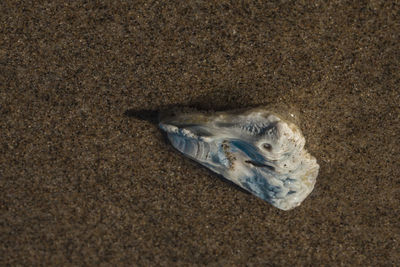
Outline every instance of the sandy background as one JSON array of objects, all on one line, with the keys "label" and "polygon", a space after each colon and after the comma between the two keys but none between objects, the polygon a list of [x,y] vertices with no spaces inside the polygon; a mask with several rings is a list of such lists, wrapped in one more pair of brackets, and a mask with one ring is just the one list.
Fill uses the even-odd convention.
[{"label": "sandy background", "polygon": [[[400,226],[399,221],[400,189],[399,144],[400,122],[400,7],[397,1],[322,1],[317,5],[304,5],[297,1],[260,1],[236,3],[193,1],[75,1],[4,1],[0,1],[0,191],[0,264],[89,265],[179,265],[266,265],[320,264],[337,265],[395,265],[400,263]],[[271,104],[284,103],[299,109],[308,150],[317,158],[321,168],[315,189],[300,207],[288,212],[281,211],[233,186],[177,153],[166,144],[161,133],[154,124],[137,118],[169,106],[194,106],[209,109],[224,109]]]}]

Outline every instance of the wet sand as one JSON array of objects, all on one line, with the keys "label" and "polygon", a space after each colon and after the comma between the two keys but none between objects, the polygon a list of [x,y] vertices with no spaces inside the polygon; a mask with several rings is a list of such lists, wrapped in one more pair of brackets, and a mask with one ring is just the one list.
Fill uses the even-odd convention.
[{"label": "wet sand", "polygon": [[[305,6],[287,1],[240,5],[210,3],[148,2],[132,4],[116,1],[97,3],[54,1],[31,4],[2,1],[1,6],[0,79],[0,189],[0,261],[1,265],[95,265],[104,264],[152,266],[191,265],[321,265],[397,265],[400,261],[400,228],[399,217],[400,195],[400,114],[400,6],[393,1],[370,1],[366,4],[336,3]],[[301,206],[291,211],[281,211],[225,181],[176,152],[168,145],[154,122],[157,111],[179,106],[218,110],[276,104],[286,104],[299,112],[307,149],[316,157],[321,167],[315,189]]]}]

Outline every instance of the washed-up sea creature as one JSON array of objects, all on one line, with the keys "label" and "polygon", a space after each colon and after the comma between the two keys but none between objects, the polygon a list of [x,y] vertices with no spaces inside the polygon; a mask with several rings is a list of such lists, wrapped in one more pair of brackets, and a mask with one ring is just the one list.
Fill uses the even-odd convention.
[{"label": "washed-up sea creature", "polygon": [[201,112],[178,113],[161,119],[159,127],[165,131],[173,147],[188,157],[196,161],[262,199],[283,210],[289,210],[301,204],[314,188],[319,169],[316,159],[304,149],[305,140],[298,126],[290,120],[290,116],[283,116],[263,108],[255,108],[242,111],[218,112],[209,114]]}]

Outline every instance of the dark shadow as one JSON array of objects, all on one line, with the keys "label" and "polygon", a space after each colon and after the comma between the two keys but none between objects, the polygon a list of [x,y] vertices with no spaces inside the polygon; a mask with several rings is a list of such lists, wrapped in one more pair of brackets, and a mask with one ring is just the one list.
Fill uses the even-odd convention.
[{"label": "dark shadow", "polygon": [[129,109],[124,112],[124,116],[131,117],[141,120],[147,121],[151,123],[156,124],[158,123],[158,116],[159,112],[158,110],[140,109]]},{"label": "dark shadow", "polygon": [[128,117],[132,117],[137,119],[147,121],[156,125],[159,121],[160,117],[171,115],[175,112],[180,111],[191,111],[195,110],[200,111],[207,111],[211,112],[216,111],[221,111],[250,108],[255,106],[249,105],[249,97],[245,93],[245,91],[231,88],[220,88],[200,97],[193,99],[188,103],[179,103],[172,105],[168,105],[157,107],[153,109],[141,109],[135,108],[129,109],[124,112],[124,115]]}]

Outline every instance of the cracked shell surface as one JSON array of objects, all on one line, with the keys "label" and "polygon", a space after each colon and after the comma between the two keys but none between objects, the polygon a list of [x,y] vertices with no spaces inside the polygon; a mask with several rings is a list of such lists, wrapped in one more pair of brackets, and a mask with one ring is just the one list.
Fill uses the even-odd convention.
[{"label": "cracked shell surface", "polygon": [[240,111],[205,113],[199,112],[179,113],[162,119],[158,126],[165,131],[172,145],[183,154],[205,166],[214,172],[233,182],[246,190],[276,207],[283,210],[288,210],[298,206],[310,194],[314,187],[319,169],[316,159],[305,150],[305,140],[298,126],[284,115],[280,115],[265,108],[256,108]]}]

